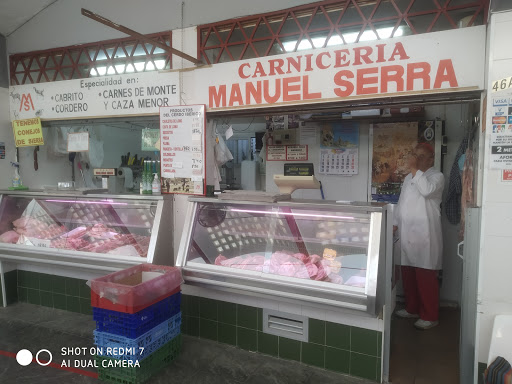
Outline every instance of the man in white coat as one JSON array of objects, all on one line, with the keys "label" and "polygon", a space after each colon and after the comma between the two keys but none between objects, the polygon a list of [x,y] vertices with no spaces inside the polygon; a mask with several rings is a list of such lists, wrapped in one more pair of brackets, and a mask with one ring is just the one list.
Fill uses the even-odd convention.
[{"label": "man in white coat", "polygon": [[396,208],[394,222],[394,232],[399,228],[400,234],[402,275],[406,304],[406,308],[396,312],[397,316],[408,318],[419,318],[414,324],[417,329],[428,329],[438,325],[439,299],[438,271],[442,268],[442,235],[440,205],[444,186],[444,177],[442,173],[432,168],[434,164],[434,151],[431,145],[427,143],[420,143],[415,149],[408,161],[411,173],[407,175],[402,186],[401,194]]}]

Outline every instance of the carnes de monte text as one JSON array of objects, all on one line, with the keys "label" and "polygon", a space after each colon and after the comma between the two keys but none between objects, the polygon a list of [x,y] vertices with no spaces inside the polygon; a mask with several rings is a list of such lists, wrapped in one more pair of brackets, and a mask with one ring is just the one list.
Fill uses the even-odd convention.
[{"label": "carnes de monte text", "polygon": [[[141,108],[151,108],[163,106],[168,106],[170,100],[168,95],[173,95],[177,93],[176,85],[168,85],[129,87],[109,88],[112,86],[122,85],[123,78],[118,79],[102,80],[93,81],[81,80],[80,87],[90,89],[94,87],[101,87],[110,86],[106,89],[98,89],[98,95],[104,99],[103,103],[106,110],[110,109],[115,110]],[[63,113],[87,111],[89,107],[86,101],[84,101],[84,92],[68,92],[54,95],[54,101],[57,103],[54,108],[57,113]],[[133,97],[137,99],[130,99]]]},{"label": "carnes de monte text", "polygon": [[[413,62],[401,42],[369,46],[361,46],[308,54],[300,54],[283,58],[256,60],[239,64],[237,73],[239,80],[232,83],[209,86],[209,108],[216,108],[260,104],[269,104],[327,98],[343,98],[361,95],[446,88],[459,86],[451,59],[431,60],[433,64],[426,62]],[[324,71],[323,75],[319,72]]]}]

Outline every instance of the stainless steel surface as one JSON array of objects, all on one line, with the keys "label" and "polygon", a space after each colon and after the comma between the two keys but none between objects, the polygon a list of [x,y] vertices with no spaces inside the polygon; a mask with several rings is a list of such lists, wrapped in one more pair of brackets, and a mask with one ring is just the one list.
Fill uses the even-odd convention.
[{"label": "stainless steel surface", "polygon": [[370,234],[370,238],[367,256],[367,266],[365,294],[367,295],[368,305],[371,308],[375,308],[376,304],[378,277],[379,268],[380,240],[382,221],[382,213],[378,212],[372,212],[371,215]]},{"label": "stainless steel surface", "polygon": [[254,205],[277,206],[291,206],[295,207],[299,206],[308,207],[331,208],[335,210],[340,210],[341,208],[349,212],[357,211],[360,212],[364,211],[371,212],[381,212],[387,204],[383,203],[349,202],[351,203],[336,203],[336,201],[326,200],[295,199],[273,203],[249,201],[229,200],[221,200],[214,198],[189,197],[189,201],[224,204],[249,204]]},{"label": "stainless steel surface", "polygon": [[481,208],[470,208],[466,209],[463,257],[463,275],[461,305],[460,347],[460,383],[463,384],[472,382],[476,382],[477,371],[476,368],[478,360],[478,348],[476,348],[477,326],[476,322],[478,297],[478,272],[480,244]]},{"label": "stainless steel surface", "polygon": [[20,191],[0,190],[0,194],[5,195],[15,195],[31,197],[39,197],[43,196],[48,197],[62,197],[67,198],[74,197],[82,199],[120,199],[149,201],[168,200],[172,200],[173,195],[148,195],[126,194],[93,194],[71,193],[72,191],[65,193],[60,193],[57,191],[34,190],[26,191]]},{"label": "stainless steel surface", "polygon": [[[385,286],[385,267],[386,240],[389,231],[382,233],[388,227],[383,220],[387,218],[387,204],[375,204],[347,205],[318,201],[290,201],[275,203],[262,203],[218,200],[213,198],[190,198],[176,265],[182,267],[186,283],[202,285],[217,289],[230,289],[265,297],[270,296],[278,300],[283,298],[297,300],[302,303],[331,305],[357,311],[363,311],[374,316],[380,314],[384,300],[384,292],[378,292],[379,288]],[[277,207],[301,208],[307,210],[329,210],[336,213],[349,212],[361,222],[369,225],[369,242],[359,244],[348,242],[345,247],[367,248],[366,271],[366,284],[364,288],[287,276],[215,265],[210,255],[203,264],[198,258],[194,263],[187,260],[191,245],[194,240],[194,229],[200,203],[212,203],[225,210],[227,206],[260,205],[265,206],[269,213],[278,213]],[[223,240],[221,236],[230,236],[230,224],[224,223],[211,229],[208,241]],[[273,248],[268,241],[266,245],[262,243],[260,253],[268,255],[272,255]],[[340,244],[337,239],[327,239],[319,242],[322,246]],[[272,223],[262,223],[271,234],[277,234],[276,226],[272,227]],[[239,232],[251,231],[250,227],[240,225]],[[217,251],[210,248],[204,249],[210,249],[210,253]],[[264,236],[262,241],[266,241]]]},{"label": "stainless steel surface", "polygon": [[[159,264],[173,265],[172,230],[172,196],[122,195],[77,195],[28,191],[2,191],[5,193],[0,196],[0,205],[5,195],[38,200],[53,198],[64,199],[79,203],[83,201],[124,201],[128,203],[127,207],[135,207],[139,210],[138,203],[146,205],[150,204],[156,208],[147,207],[151,211],[155,209],[155,216],[151,225],[151,235],[148,250],[147,258],[140,257],[78,251],[54,248],[37,247],[28,245],[0,243],[0,260],[7,260],[22,263],[68,267],[79,269],[110,272],[130,267],[145,262],[153,263],[157,259]],[[130,223],[123,223],[129,227]]]},{"label": "stainless steel surface", "polygon": [[263,311],[263,322],[262,331],[265,333],[297,340],[305,342],[309,342],[309,322],[307,317],[264,308]]},{"label": "stainless steel surface", "polygon": [[190,201],[187,208],[187,213],[184,224],[182,235],[176,260],[176,266],[180,267],[184,267],[186,263],[186,259],[188,254],[188,250],[193,229],[193,224],[195,220],[197,209],[197,203],[193,201]]}]

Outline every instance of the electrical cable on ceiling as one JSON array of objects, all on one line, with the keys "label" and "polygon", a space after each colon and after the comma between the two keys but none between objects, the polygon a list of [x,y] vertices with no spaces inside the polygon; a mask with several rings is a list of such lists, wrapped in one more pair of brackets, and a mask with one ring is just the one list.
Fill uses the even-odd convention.
[{"label": "electrical cable on ceiling", "polygon": [[54,0],[54,1],[47,5],[31,17],[5,36],[5,37],[9,37],[10,36],[29,22],[42,12],[58,1],[60,0]]}]

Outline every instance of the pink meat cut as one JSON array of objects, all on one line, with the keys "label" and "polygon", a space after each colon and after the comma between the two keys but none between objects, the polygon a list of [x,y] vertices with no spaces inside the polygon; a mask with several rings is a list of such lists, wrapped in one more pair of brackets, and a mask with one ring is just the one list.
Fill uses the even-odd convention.
[{"label": "pink meat cut", "polygon": [[0,242],[5,243],[10,243],[14,244],[17,243],[18,240],[20,235],[14,231],[7,231],[0,235]]},{"label": "pink meat cut", "polygon": [[317,255],[313,255],[310,257],[300,253],[292,253],[284,251],[273,252],[270,258],[260,255],[254,255],[238,256],[230,259],[220,254],[215,260],[215,265],[246,270],[258,271],[259,272],[264,271],[270,274],[307,279],[330,281],[337,284],[342,284],[343,280],[340,276],[332,272],[329,266],[330,262]]}]

